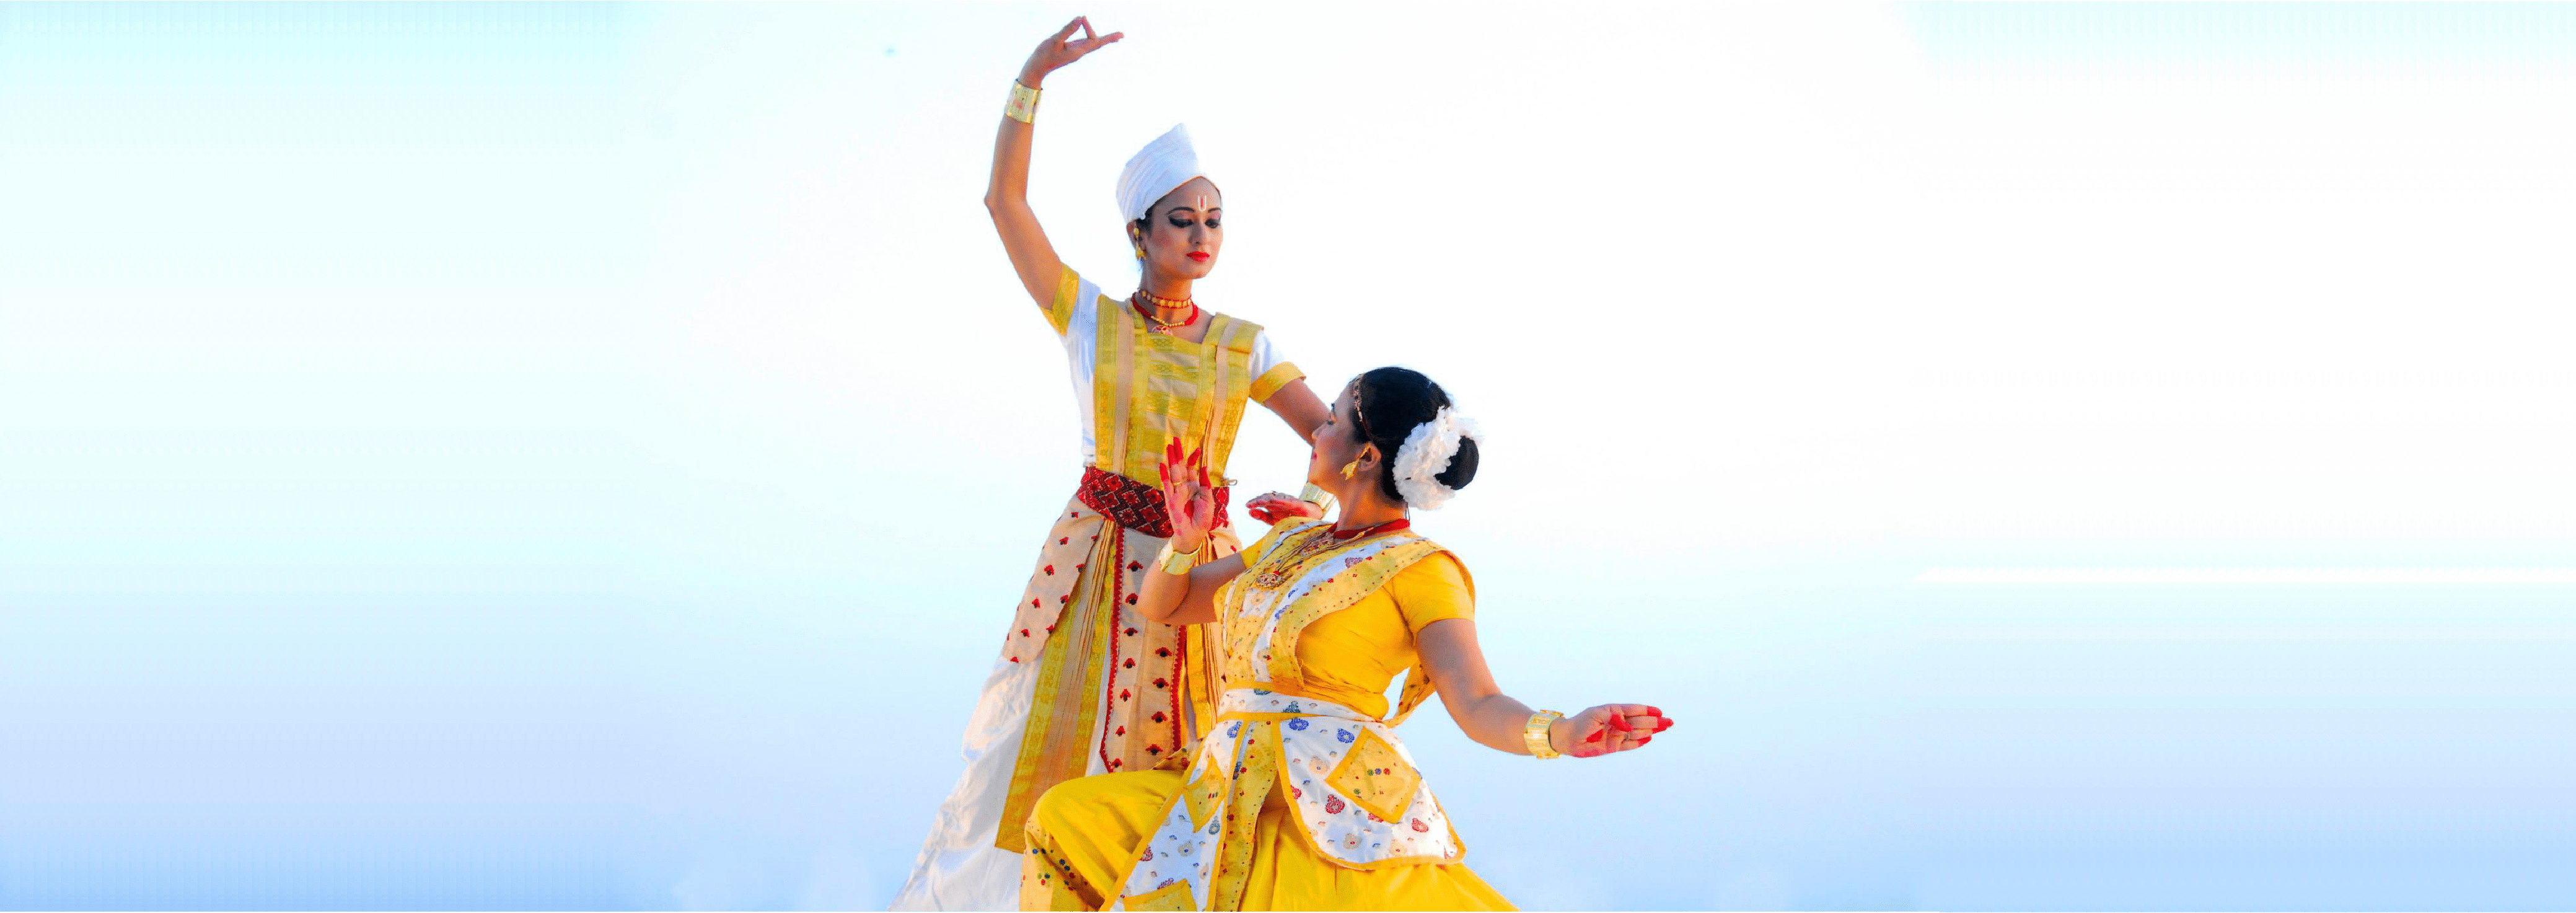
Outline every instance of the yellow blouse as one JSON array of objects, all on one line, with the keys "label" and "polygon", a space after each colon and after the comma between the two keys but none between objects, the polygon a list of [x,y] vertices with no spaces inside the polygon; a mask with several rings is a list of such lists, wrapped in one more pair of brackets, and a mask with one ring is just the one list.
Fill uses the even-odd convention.
[{"label": "yellow blouse", "polygon": [[[1424,626],[1448,618],[1473,618],[1473,583],[1462,563],[1444,551],[1406,567],[1378,589],[1347,608],[1323,616],[1306,626],[1297,644],[1296,657],[1306,685],[1295,693],[1338,703],[1373,717],[1384,717],[1390,707],[1384,693],[1395,677],[1419,662],[1415,636]],[[1243,552],[1249,568],[1280,538],[1274,531]]]},{"label": "yellow blouse", "polygon": [[1065,344],[1080,416],[1085,464],[1149,483],[1157,482],[1166,443],[1177,440],[1192,449],[1206,449],[1212,474],[1223,475],[1248,400],[1263,403],[1287,384],[1303,377],[1303,372],[1281,354],[1260,325],[1212,311],[1199,343],[1156,332],[1125,303],[1106,294],[1068,267],[1061,272],[1056,295],[1044,315]]}]

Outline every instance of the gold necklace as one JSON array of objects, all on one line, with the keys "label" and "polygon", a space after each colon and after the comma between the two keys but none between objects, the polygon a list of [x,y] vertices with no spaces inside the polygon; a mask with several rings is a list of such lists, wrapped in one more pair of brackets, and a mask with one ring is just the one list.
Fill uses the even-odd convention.
[{"label": "gold necklace", "polygon": [[1140,288],[1137,293],[1148,303],[1153,306],[1164,310],[1184,308],[1193,305],[1193,300],[1188,298],[1176,299],[1165,298],[1153,294]]},{"label": "gold necklace", "polygon": [[1285,555],[1263,561],[1260,572],[1254,578],[1254,586],[1261,589],[1275,589],[1286,581],[1290,573],[1312,555],[1321,551],[1336,541],[1330,524],[1325,524],[1309,537],[1301,540],[1291,547]]},{"label": "gold necklace", "polygon": [[1331,524],[1324,525],[1314,535],[1300,541],[1276,562],[1266,560],[1262,562],[1262,571],[1254,577],[1255,588],[1273,589],[1285,581],[1291,572],[1313,555],[1326,550],[1336,544],[1352,544],[1380,532],[1393,532],[1409,528],[1409,521],[1401,518],[1358,530],[1345,535]]},{"label": "gold necklace", "polygon": [[1165,305],[1169,307],[1188,306],[1189,313],[1180,320],[1168,322],[1162,320],[1157,310],[1147,302],[1171,302],[1171,299],[1162,299],[1140,289],[1131,299],[1131,304],[1143,318],[1149,322],[1148,331],[1159,334],[1172,335],[1176,329],[1188,326],[1198,319],[1199,311],[1196,305],[1187,300]]}]

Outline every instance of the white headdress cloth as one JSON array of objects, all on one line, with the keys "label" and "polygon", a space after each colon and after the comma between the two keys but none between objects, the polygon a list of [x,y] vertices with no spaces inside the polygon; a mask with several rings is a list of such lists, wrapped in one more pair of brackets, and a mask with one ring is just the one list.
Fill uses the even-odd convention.
[{"label": "white headdress cloth", "polygon": [[1149,143],[1128,161],[1117,183],[1116,192],[1124,219],[1131,222],[1144,217],[1152,204],[1174,189],[1195,178],[1206,176],[1185,125],[1175,125],[1172,129]]},{"label": "white headdress cloth", "polygon": [[1395,483],[1407,506],[1424,510],[1438,509],[1458,492],[1439,481],[1437,476],[1446,471],[1459,450],[1461,438],[1477,439],[1482,447],[1482,435],[1473,420],[1459,414],[1452,407],[1442,406],[1433,419],[1414,426],[1399,449],[1394,466]]}]

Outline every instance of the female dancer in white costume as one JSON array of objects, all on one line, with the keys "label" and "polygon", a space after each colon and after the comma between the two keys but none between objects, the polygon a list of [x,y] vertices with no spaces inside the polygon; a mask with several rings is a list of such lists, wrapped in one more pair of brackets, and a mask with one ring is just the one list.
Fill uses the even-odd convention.
[{"label": "female dancer in white costume", "polygon": [[[1065,346],[1081,418],[1086,467],[1075,497],[1057,512],[964,737],[966,770],[942,808],[895,909],[1001,909],[1017,906],[1024,821],[1038,797],[1059,782],[1091,774],[1152,769],[1177,761],[1214,713],[1214,646],[1193,630],[1145,619],[1135,608],[1146,566],[1171,532],[1162,501],[1161,460],[1168,447],[1179,446],[1214,474],[1219,519],[1211,559],[1239,547],[1223,519],[1223,470],[1247,401],[1262,403],[1308,441],[1330,412],[1256,324],[1204,310],[1191,300],[1193,282],[1211,273],[1222,243],[1222,199],[1180,126],[1147,145],[1126,166],[1116,190],[1143,276],[1133,295],[1114,299],[1061,263],[1025,198],[1038,91],[1047,74],[1121,38],[1121,32],[1095,37],[1080,17],[1040,45],[1023,67],[1001,120],[986,203],[1021,283]],[[1244,506],[1263,522],[1324,515],[1320,505],[1271,492]]]}]

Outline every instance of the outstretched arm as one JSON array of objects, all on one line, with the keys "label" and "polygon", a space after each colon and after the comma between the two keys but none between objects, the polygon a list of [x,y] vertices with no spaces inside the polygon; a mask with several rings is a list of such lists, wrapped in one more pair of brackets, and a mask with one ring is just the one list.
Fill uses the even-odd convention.
[{"label": "outstretched arm", "polygon": [[1263,404],[1296,432],[1301,440],[1312,442],[1316,431],[1329,418],[1329,407],[1320,400],[1302,378],[1280,386]]},{"label": "outstretched arm", "polygon": [[[1536,711],[1499,690],[1482,655],[1471,618],[1450,618],[1429,623],[1417,635],[1417,647],[1450,716],[1471,739],[1502,752],[1531,755],[1522,730]],[[1548,739],[1555,751],[1575,757],[1594,757],[1641,747],[1673,723],[1652,706],[1638,704],[1604,704],[1553,722]]]},{"label": "outstretched arm", "polygon": [[[1028,292],[1042,310],[1052,305],[1062,265],[1026,200],[1026,191],[1033,127],[1007,115],[1002,116],[985,202],[1016,272]],[[1123,37],[1123,32],[1093,37],[1086,18],[1078,17],[1040,45],[1025,64],[1017,80],[1031,89],[1040,89],[1047,74]],[[1068,40],[1077,30],[1085,35],[1081,40]]]},{"label": "outstretched arm", "polygon": [[[1279,417],[1302,439],[1312,443],[1317,430],[1329,417],[1329,409],[1301,378],[1281,386],[1262,404]],[[1307,501],[1273,492],[1259,496],[1244,503],[1245,510],[1255,519],[1266,524],[1274,525],[1293,517],[1322,518],[1327,512],[1326,501]]]}]

